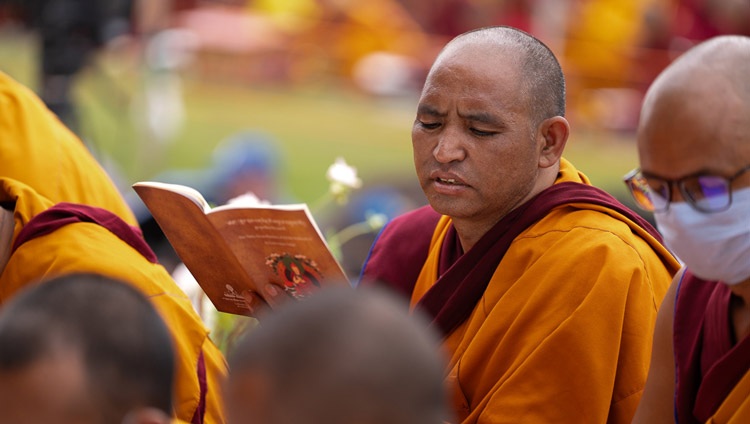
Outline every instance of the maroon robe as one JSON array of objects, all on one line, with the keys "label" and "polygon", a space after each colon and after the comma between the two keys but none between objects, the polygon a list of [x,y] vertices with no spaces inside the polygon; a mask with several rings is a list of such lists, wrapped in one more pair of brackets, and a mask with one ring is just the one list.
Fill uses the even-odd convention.
[{"label": "maroon robe", "polygon": [[676,297],[674,316],[674,348],[676,380],[675,385],[675,421],[680,424],[704,423],[712,417],[724,400],[739,381],[750,369],[750,337],[746,337],[738,343],[734,338],[730,310],[730,305],[733,295],[728,285],[719,282],[703,280],[693,275],[688,269],[683,276],[679,284]]}]

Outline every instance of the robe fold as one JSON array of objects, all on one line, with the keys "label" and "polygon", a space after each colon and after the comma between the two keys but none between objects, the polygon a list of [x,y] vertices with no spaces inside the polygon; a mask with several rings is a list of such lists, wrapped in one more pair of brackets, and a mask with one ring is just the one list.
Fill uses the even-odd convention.
[{"label": "robe fold", "polygon": [[735,342],[731,323],[730,306],[733,295],[729,287],[719,282],[703,280],[693,275],[688,268],[681,279],[676,296],[673,333],[676,375],[675,406],[675,416],[679,424],[706,423],[750,423],[750,336]]},{"label": "robe fold", "polygon": [[24,287],[42,280],[75,273],[95,273],[126,282],[143,292],[157,309],[172,334],[176,356],[174,406],[176,419],[194,424],[205,423],[224,423],[220,387],[227,371],[223,355],[208,337],[208,331],[194,310],[189,299],[172,279],[165,269],[155,261],[155,257],[136,230],[111,212],[90,206],[64,203],[55,205],[23,183],[7,178],[0,178],[0,201],[5,205],[14,205],[14,218],[13,251],[0,279],[0,305]]},{"label": "robe fold", "polygon": [[372,248],[360,279],[362,284],[381,283],[409,296],[413,308],[427,311],[434,324],[445,331],[444,346],[450,360],[446,379],[453,389],[454,408],[460,423],[527,423],[630,422],[645,385],[657,309],[679,264],[663,246],[653,228],[605,193],[587,186],[588,180],[564,159],[555,186],[508,215],[468,252],[462,252],[449,217],[441,217],[428,207],[395,219],[384,228]]}]

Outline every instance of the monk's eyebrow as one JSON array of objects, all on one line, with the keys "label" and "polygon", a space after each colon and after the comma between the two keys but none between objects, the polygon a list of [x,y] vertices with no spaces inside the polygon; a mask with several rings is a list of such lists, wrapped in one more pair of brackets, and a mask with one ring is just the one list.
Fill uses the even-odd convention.
[{"label": "monk's eyebrow", "polygon": [[480,112],[468,112],[470,113],[460,114],[463,119],[470,121],[483,123],[495,126],[505,126],[504,122],[500,119],[492,114]]},{"label": "monk's eyebrow", "polygon": [[417,109],[417,114],[420,115],[424,115],[437,117],[441,117],[445,115],[445,113],[441,113],[435,108],[431,106],[427,105],[419,105]]}]

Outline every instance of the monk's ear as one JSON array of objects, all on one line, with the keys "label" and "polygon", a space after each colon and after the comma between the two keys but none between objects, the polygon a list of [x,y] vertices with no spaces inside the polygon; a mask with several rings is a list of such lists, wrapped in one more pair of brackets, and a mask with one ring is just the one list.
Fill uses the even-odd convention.
[{"label": "monk's ear", "polygon": [[569,135],[570,129],[568,121],[564,117],[556,116],[545,120],[540,124],[538,133],[541,149],[539,160],[539,167],[546,168],[556,165],[559,161],[561,157]]}]

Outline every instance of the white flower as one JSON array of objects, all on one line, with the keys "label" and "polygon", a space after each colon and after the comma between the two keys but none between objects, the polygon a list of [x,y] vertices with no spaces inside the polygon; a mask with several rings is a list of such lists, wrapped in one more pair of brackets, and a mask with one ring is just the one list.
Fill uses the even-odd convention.
[{"label": "white flower", "polygon": [[366,221],[372,230],[378,230],[382,228],[386,224],[388,220],[388,216],[382,213],[371,213],[367,214]]},{"label": "white flower", "polygon": [[330,191],[339,203],[345,203],[349,192],[362,186],[362,181],[358,178],[356,168],[348,165],[342,157],[338,157],[332,165],[328,169],[326,175],[331,184],[330,187]]}]

